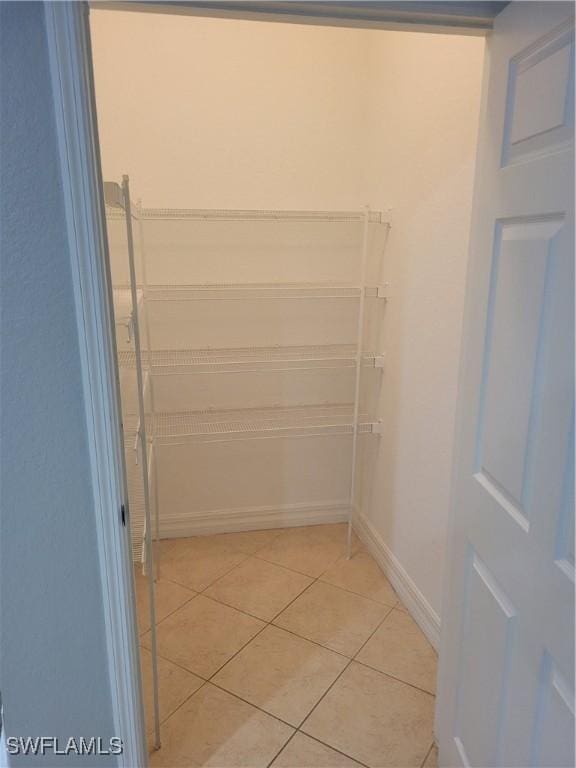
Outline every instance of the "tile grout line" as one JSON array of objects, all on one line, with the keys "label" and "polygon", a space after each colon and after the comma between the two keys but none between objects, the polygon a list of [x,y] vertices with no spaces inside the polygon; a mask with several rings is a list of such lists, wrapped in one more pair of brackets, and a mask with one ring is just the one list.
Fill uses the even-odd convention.
[{"label": "tile grout line", "polygon": [[291,742],[298,732],[295,728],[292,733],[288,739],[273,756],[271,760],[267,763],[266,768],[270,768],[276,760],[288,745]]},{"label": "tile grout line", "polygon": [[[226,576],[236,568],[248,560],[253,555],[242,552],[236,553],[244,555],[243,559],[231,566],[229,569],[215,577],[210,583],[201,589],[196,589],[177,581],[173,579],[167,579],[163,577],[166,580],[181,587],[194,591],[198,594],[201,594],[212,586],[217,581]],[[234,554],[232,551],[226,554]]]},{"label": "tile grout line", "polygon": [[[254,639],[268,626],[272,626],[292,634],[300,639],[310,642],[320,647],[342,656],[350,660],[354,658],[334,650],[312,640],[309,640],[296,633],[274,624],[273,623],[284,611],[317,582],[318,582],[325,573],[330,568],[344,556],[342,555],[326,567],[326,568],[319,576],[315,577],[309,576],[277,564],[275,563],[269,563],[301,575],[305,575],[313,581],[309,584],[291,600],[270,619],[269,620],[263,619],[248,612],[233,606],[231,606],[219,599],[206,595],[205,592],[219,580],[225,576],[231,573],[234,569],[238,567],[251,557],[255,557],[257,553],[269,545],[270,544],[264,544],[261,548],[257,549],[254,553],[246,555],[244,559],[230,568],[227,572],[217,577],[212,583],[201,590],[196,592],[196,594],[168,615],[172,615],[194,599],[200,595],[202,595],[207,599],[212,600],[220,604],[238,611],[245,615],[260,621],[264,622],[264,626],[231,657],[222,665],[208,678],[204,678],[200,675],[196,676],[209,681],[225,666],[234,658]],[[377,603],[379,606],[389,609],[382,621],[387,617],[393,608],[383,604]],[[285,529],[272,541],[275,541],[282,537],[283,533],[292,529]],[[192,674],[198,674],[180,665],[176,665]],[[189,589],[192,589],[175,581],[170,582]],[[165,616],[160,622],[157,622],[157,626],[163,622],[169,616]],[[342,589],[342,588],[331,585],[337,589]],[[171,661],[172,660],[162,657],[167,661]],[[349,591],[344,589],[342,590],[347,592]],[[349,593],[353,595],[357,593]],[[357,652],[359,653],[361,649]]]},{"label": "tile grout line", "polygon": [[[178,611],[197,597],[199,593],[196,593],[187,599],[176,608],[161,619],[156,621],[156,627],[157,627],[168,618]],[[139,640],[145,635],[151,631],[151,624],[149,627],[138,635]],[[175,582],[170,582],[175,584]],[[177,586],[182,586],[181,584]]]},{"label": "tile grout line", "polygon": [[[173,661],[162,656],[158,653],[157,655],[164,660],[176,665],[179,668],[188,673],[193,674],[197,677],[203,681],[201,685],[181,702],[165,719],[160,721],[160,724],[163,725],[179,711],[191,698],[202,690],[210,680],[203,677],[187,669],[181,665],[177,664]],[[186,603],[181,606],[174,611],[170,615],[175,613],[186,604],[190,603],[194,599],[205,592],[213,582],[201,591],[196,591],[196,594],[186,601]],[[236,567],[247,560],[251,556],[248,554],[243,560],[233,566],[227,571],[216,579],[213,581],[216,581],[223,576],[229,573]],[[268,624],[264,624],[264,626],[245,644],[239,649],[235,655],[241,651],[250,642],[268,626]],[[189,589],[191,588],[168,579],[170,582]],[[212,677],[218,673],[222,668],[225,664],[213,673]],[[156,626],[164,621],[169,616],[165,616],[161,621],[161,622],[157,622]],[[155,749],[152,751],[160,751]],[[274,538],[279,538],[280,535]],[[204,595],[208,600],[208,597]],[[226,663],[232,659],[229,659]],[[138,639],[140,640],[140,635]],[[213,683],[210,684],[214,685]]]},{"label": "tile grout line", "polygon": [[[391,606],[387,603],[379,601],[358,592],[346,588],[328,581],[323,581],[322,577],[326,574],[328,570],[347,557],[345,553],[339,555],[317,576],[308,573],[277,562],[273,560],[269,560],[261,556],[260,553],[283,536],[286,533],[294,529],[289,528],[284,530],[270,543],[268,543],[248,554],[247,559],[251,557],[267,563],[313,579],[340,589],[344,591],[374,602],[385,607],[397,608],[401,603],[398,597],[396,596],[395,604]],[[360,540],[358,540],[358,547],[356,551],[352,553],[352,557],[363,552],[373,558]],[[221,578],[228,574],[235,568],[245,562],[244,560],[222,575],[217,578],[210,586],[214,584]],[[378,566],[379,571],[388,584],[390,583],[387,577]],[[391,584],[390,586],[395,595],[397,595]]]},{"label": "tile grout line", "polygon": [[[303,726],[326,696],[340,678],[349,667],[355,659],[355,657],[349,657],[348,663],[346,665],[331,684],[306,716],[298,727],[298,731]],[[356,653],[359,653],[366,644],[372,637],[379,628],[389,614],[389,610],[382,619],[378,623],[367,639],[363,643]]]},{"label": "tile grout line", "polygon": [[[205,687],[207,681],[203,679],[202,684],[193,692],[182,701],[165,720],[161,720],[159,724],[163,725],[169,721],[190,699]],[[157,748],[153,748],[148,754],[158,752],[162,749],[162,737],[160,740],[160,746]]]},{"label": "tile grout line", "polygon": [[[294,729],[294,730],[287,742],[282,746],[281,751],[291,739],[300,728],[291,724],[283,720],[275,715],[244,699],[237,694],[224,688],[213,681],[213,678],[226,666],[230,663],[254,640],[268,627],[272,627],[282,630],[282,628],[272,624],[283,612],[318,581],[319,577],[315,578],[309,577],[314,579],[310,583],[268,621],[258,619],[261,621],[265,621],[264,626],[223,664],[216,670],[206,682],[208,682],[223,691],[254,707]],[[290,633],[299,639],[306,640],[295,633]],[[314,644],[320,647],[326,649],[326,647],[314,642]],[[342,654],[338,654],[346,658],[350,661],[352,660]],[[220,603],[228,607],[232,607],[224,603]],[[213,599],[206,595],[204,596],[208,599]],[[278,752],[273,759],[277,757],[280,752]],[[250,613],[245,615],[253,616]],[[252,618],[259,618],[254,616]]]},{"label": "tile grout line", "polygon": [[216,669],[214,673],[209,677],[207,681],[211,682],[214,677],[230,662],[243,650],[250,643],[258,637],[264,630],[269,625],[265,622],[264,625],[245,643],[228,659]]},{"label": "tile grout line", "polygon": [[[310,574],[303,571],[299,571],[282,564],[273,561],[267,560],[255,554],[250,556],[267,563],[290,571],[300,575],[306,576],[329,586],[334,587],[346,592],[383,606],[398,609],[401,604],[400,600],[397,596],[395,602],[392,606],[387,602],[382,602],[363,594],[326,580],[322,578],[330,568],[334,566],[343,559],[346,555],[341,555],[334,561],[327,566],[327,567],[319,576],[315,577]],[[389,582],[385,574],[381,575]]]},{"label": "tile grout line", "polygon": [[211,680],[208,683],[223,692],[258,710],[264,714],[278,721],[292,729],[294,733],[291,734],[290,739],[297,729],[293,724],[283,719],[277,715],[273,714],[259,706],[251,702],[234,692],[227,690],[217,683],[216,683]]},{"label": "tile grout line", "polygon": [[[269,768],[287,745],[294,737],[297,733],[301,733],[306,736],[313,738],[300,729],[303,725],[327,694],[332,688],[345,671],[349,667],[353,660],[352,658],[348,657],[343,654],[339,654],[348,659],[347,663],[319,699],[316,703],[311,709],[305,716],[297,727],[292,735],[268,764],[267,768]],[[318,577],[314,578],[312,582],[293,600],[289,603],[269,622],[268,626],[272,625],[277,627],[281,629],[283,628],[273,624],[273,622],[291,605],[303,594],[321,579],[321,577],[337,561],[335,559],[334,563],[331,563]],[[375,632],[388,615],[390,611],[388,611],[383,618],[378,624],[374,631]],[[355,759],[340,750],[335,750],[341,754],[353,760]],[[295,636],[306,640],[306,638],[301,638],[301,636],[295,633],[291,633]],[[330,745],[320,742],[326,746],[333,749]],[[318,643],[320,647],[324,648],[326,647]],[[369,768],[362,763],[360,764],[364,766],[364,768]],[[373,632],[366,641],[372,637]],[[364,645],[358,650],[361,650]]]},{"label": "tile grout line", "polygon": [[271,622],[270,626],[280,631],[285,632],[299,639],[312,644],[324,650],[337,655],[343,658],[350,660],[353,658],[348,656],[342,652],[333,649],[316,641],[303,636],[294,631],[281,626],[277,624],[272,624]]},{"label": "tile grout line", "polygon": [[293,731],[288,740],[282,747],[283,748],[294,735],[297,731],[294,725],[287,722],[256,705],[246,700],[234,693],[213,682],[213,678],[230,662],[250,643],[270,625],[269,621],[240,648],[236,651],[234,655],[218,668],[209,678],[205,678],[175,662],[158,654],[159,657],[174,664],[184,671],[194,675],[202,680],[202,684],[188,696],[163,720],[161,720],[161,724],[165,723],[179,711],[190,699],[201,691],[207,684],[211,685],[256,709],[293,729]]},{"label": "tile grout line", "polygon": [[[320,577],[325,571],[318,577],[313,579],[313,581],[309,584],[297,595],[275,615],[269,621],[265,622],[263,627],[244,644],[239,650],[223,664],[207,679],[199,675],[195,675],[204,681],[203,682],[202,685],[188,696],[171,714],[167,716],[165,720],[161,721],[163,724],[176,714],[178,710],[180,710],[191,698],[202,690],[208,683],[214,686],[228,694],[233,696],[238,699],[251,706],[253,706],[261,711],[265,714],[274,718],[294,729],[293,732],[289,738],[284,744],[280,750],[273,758],[273,761],[277,757],[287,744],[299,730],[299,726],[298,728],[276,717],[270,713],[256,706],[250,702],[245,701],[245,700],[233,693],[223,688],[212,681],[213,678],[229,663],[250,643],[259,635],[269,626],[277,626],[272,624],[273,621],[296,600],[308,589],[315,583],[319,580]],[[199,595],[203,595],[207,599],[213,599],[203,593],[212,585],[209,585],[186,602],[190,603],[193,599]],[[228,571],[217,579],[215,581],[219,580],[219,579],[228,574],[242,563],[246,561],[251,555],[247,555],[247,557],[239,563],[234,566]],[[192,672],[181,665],[177,664],[178,667],[192,674],[197,674]],[[350,658],[344,669],[348,667],[351,661]],[[253,618],[258,618],[250,614],[245,614]],[[328,566],[326,570],[330,567],[333,563]],[[301,637],[294,633],[293,633],[297,637]],[[168,659],[164,659],[167,661],[172,661]],[[225,605],[225,603],[219,603]],[[299,639],[305,639],[304,637]],[[279,535],[276,539],[280,537]],[[179,586],[184,586],[183,584]],[[215,602],[220,602],[219,600]],[[225,607],[230,607],[229,605]],[[238,608],[234,610],[239,610]],[[258,619],[261,621],[263,619]],[[344,658],[349,658],[348,656]],[[307,716],[303,719],[305,720]],[[172,612],[175,613],[176,611]],[[324,647],[325,646],[319,646]]]},{"label": "tile grout line", "polygon": [[384,607],[388,607],[394,609],[398,609],[398,605],[400,604],[400,600],[397,598],[394,605],[390,606],[389,602],[382,602],[374,599],[362,594],[333,583],[328,581],[324,581],[320,576],[319,581],[323,584],[337,588],[348,593],[367,600],[376,604]]},{"label": "tile grout line", "polygon": [[[295,631],[273,623],[287,608],[318,580],[317,578],[301,592],[277,614],[271,620],[267,620],[224,602],[218,598],[198,593],[189,598],[177,608],[157,622],[157,628],[168,618],[190,603],[195,598],[202,595],[207,599],[236,611],[265,624],[254,636],[214,673],[215,675],[251,642],[255,638],[268,627],[274,628],[287,633],[299,639],[313,644],[322,649],[348,659],[398,682],[405,684],[417,690],[436,698],[436,694],[424,688],[371,665],[357,658],[362,648],[352,657],[342,652],[334,649],[317,641],[299,634]],[[194,671],[158,653],[159,657],[166,661],[174,664],[185,671],[207,681],[211,681],[212,677],[206,678]],[[389,609],[382,622],[388,618],[392,611],[398,609],[378,602],[381,607]],[[139,637],[140,641],[150,631],[149,627]],[[145,650],[150,651],[148,647],[139,642]]]},{"label": "tile grout line", "polygon": [[[271,620],[266,620],[249,613],[243,610],[227,604],[220,600],[204,594],[204,593],[209,587],[199,592],[170,614],[168,615],[172,615],[194,599],[201,595],[210,600],[233,610],[235,610],[247,616],[263,623],[263,626],[240,648],[209,677],[206,678],[176,662],[163,656],[158,652],[159,657],[174,664],[185,671],[198,677],[206,682],[211,682],[213,677],[230,662],[251,642],[269,626],[273,626],[278,629],[282,629],[282,628],[272,624],[273,621],[308,589],[314,584],[317,579],[315,579],[300,592],[285,606],[273,616]],[[163,618],[160,622],[156,622],[158,627],[168,616]],[[290,633],[301,639],[306,640],[295,633]],[[324,648],[326,647],[314,642],[320,647]],[[239,563],[231,569],[228,573],[240,564]],[[151,650],[145,646],[142,646],[149,651]],[[338,654],[347,657],[343,654]],[[198,691],[195,691],[192,695]]]},{"label": "tile grout line", "polygon": [[315,741],[347,758],[351,760],[364,768],[371,768],[370,766],[364,763],[357,758],[353,758],[350,754],[344,752],[340,749],[333,746],[323,741],[316,736],[312,736],[312,735],[298,729],[295,734],[299,733],[302,735]]},{"label": "tile grout line", "polygon": [[[350,666],[354,660],[354,657],[348,659],[348,662],[322,695],[316,703],[303,719],[299,726],[295,730],[311,738],[315,738],[302,729],[302,727],[321,703],[330,691]],[[378,629],[389,614],[392,609],[390,609],[378,624],[366,640],[357,651],[358,654]],[[350,755],[339,750],[335,750],[364,766],[364,768],[369,768],[365,764]],[[333,749],[332,745],[321,743],[330,748]],[[270,763],[267,768],[270,768]]]},{"label": "tile grout line", "polygon": [[[266,624],[226,662],[222,665],[208,678],[190,670],[177,662],[158,654],[159,658],[172,664],[187,673],[193,675],[202,681],[201,685],[188,696],[172,711],[161,720],[162,725],[171,717],[193,696],[198,693],[207,683],[243,702],[293,729],[293,733],[272,759],[270,766],[296,734],[299,732],[308,737],[368,768],[364,763],[348,754],[312,735],[301,731],[301,727],[351,663],[355,662],[378,673],[414,688],[435,698],[433,694],[398,678],[371,667],[359,661],[354,657],[347,657],[343,654],[337,654],[348,660],[348,662],[311,710],[305,716],[298,726],[291,723],[274,714],[214,681],[214,677],[245,648],[254,639],[269,626],[274,625]],[[358,654],[390,614],[390,610],[358,651]],[[434,745],[434,741],[426,753],[421,768],[424,764]],[[317,643],[313,643],[325,650],[331,650]],[[290,633],[302,640],[307,640],[294,633]]]},{"label": "tile grout line", "polygon": [[[309,584],[300,592],[285,606],[269,620],[258,619],[264,622],[264,626],[246,643],[237,651],[223,664],[216,671],[209,679],[210,682],[214,676],[237,656],[242,650],[268,627],[272,626],[272,622],[287,608],[299,598],[306,591],[315,583],[315,580]],[[205,596],[208,600],[213,598]],[[225,603],[219,603],[228,607]],[[245,614],[250,616],[252,614]]]},{"label": "tile grout line", "polygon": [[[278,564],[263,560],[262,561],[304,576],[312,579],[312,582],[308,585],[276,614],[270,619],[265,619],[228,603],[220,598],[210,595],[205,594],[216,582],[228,575],[236,568],[243,564],[251,557],[256,557],[255,552],[239,563],[234,566],[228,571],[215,579],[210,585],[199,591],[172,612],[157,622],[157,627],[167,618],[175,613],[189,603],[196,597],[202,595],[206,598],[237,611],[247,616],[266,623],[291,634],[298,638],[312,643],[320,647],[349,659],[354,658],[309,638],[304,637],[296,632],[273,623],[292,603],[302,595],[317,582],[320,582],[334,588],[367,600],[374,603],[382,608],[389,608],[386,618],[392,609],[397,609],[398,599],[395,605],[391,606],[388,604],[379,602],[365,596],[329,582],[322,581],[322,576],[334,565],[341,560],[343,556],[341,556],[331,563],[327,567],[318,577],[314,577]],[[183,584],[166,579],[177,585],[184,587]],[[141,634],[146,634],[150,628]]]},{"label": "tile grout line", "polygon": [[[229,662],[227,662],[217,670],[213,674],[210,678],[206,678],[169,659],[158,654],[160,658],[173,664],[183,671],[193,675],[201,680],[202,684],[195,690],[187,696],[185,700],[178,705],[174,710],[161,721],[161,725],[164,723],[192,697],[208,684],[258,710],[264,714],[274,719],[291,728],[294,732],[291,736],[297,731],[297,726],[266,710],[254,703],[245,699],[236,692],[228,690],[213,680],[213,677]],[[245,646],[236,653],[240,653]],[[262,631],[261,629],[258,634]]]},{"label": "tile grout line", "polygon": [[[228,575],[235,569],[239,567],[251,558],[257,559],[261,561],[303,576],[313,579],[313,583],[317,581],[321,581],[326,572],[334,565],[345,557],[345,554],[340,555],[333,561],[316,577],[309,574],[272,561],[266,560],[262,557],[258,557],[258,553],[280,538],[286,533],[292,529],[291,528],[281,530],[280,534],[275,537],[271,543],[267,543],[250,553],[241,552],[237,553],[245,555],[244,559],[234,565],[228,570],[216,577],[211,583],[199,590],[193,588],[174,580],[163,577],[165,581],[169,581],[171,583],[194,592],[198,595],[203,594],[209,589],[216,584],[216,582]],[[321,582],[349,593],[386,607],[390,607],[387,603],[382,603],[359,593],[347,589],[338,585],[332,584],[329,582]],[[248,615],[261,620],[265,620],[245,611],[241,611]],[[229,605],[221,600],[210,596],[210,599],[213,599],[225,605]],[[364,549],[361,543],[360,548],[353,554],[357,554]],[[397,598],[395,605],[391,607],[396,608],[400,601]],[[197,536],[195,537],[179,537],[183,539],[190,538],[202,538]],[[175,613],[179,608],[169,614]],[[272,621],[279,615],[277,614],[271,621]],[[238,610],[235,606],[227,606],[235,608]],[[288,607],[289,603],[282,610]],[[190,602],[191,598],[185,602]],[[164,621],[166,615],[161,621]],[[382,575],[386,578],[385,574]],[[311,584],[307,586],[313,586]],[[213,534],[217,536],[218,534]]]},{"label": "tile grout line", "polygon": [[425,765],[435,745],[435,741],[433,741],[424,758],[424,759],[421,764],[420,768],[424,768]]},{"label": "tile grout line", "polygon": [[274,560],[267,559],[260,554],[262,550],[257,550],[252,556],[261,561],[284,568],[298,574],[307,576],[311,578],[320,579],[326,572],[330,568],[342,559],[346,555],[342,554],[338,555],[317,577],[307,572],[285,565]]},{"label": "tile grout line", "polygon": [[[284,529],[272,542],[265,544],[252,552],[237,552],[245,556],[243,559],[224,572],[220,574],[206,586],[201,589],[196,589],[175,580],[162,577],[165,580],[184,588],[194,591],[198,594],[202,594],[211,587],[218,581],[228,575],[234,570],[251,558],[257,559],[261,561],[307,577],[316,580],[320,578],[330,567],[343,557],[343,554],[338,557],[317,577],[312,576],[280,564],[258,557],[258,553],[282,536],[285,532],[292,529]],[[195,537],[179,537],[183,539],[190,538],[202,538],[197,536]],[[224,534],[213,534],[216,535],[226,535]]]},{"label": "tile grout line", "polygon": [[208,678],[205,677],[189,669],[180,663],[166,657],[158,653],[158,657],[164,661],[166,661],[174,665],[183,671],[189,674],[196,676],[204,682],[208,682]]},{"label": "tile grout line", "polygon": [[383,675],[383,676],[391,679],[415,689],[420,692],[428,695],[435,699],[436,698],[436,694],[429,691],[416,685],[370,665],[356,658],[351,659],[358,664],[366,668]]},{"label": "tile grout line", "polygon": [[[332,567],[343,558],[342,554],[333,561],[316,577],[258,557],[258,553],[272,543],[268,543],[253,552],[248,554],[241,560],[201,590],[192,590],[188,586],[170,579],[166,580],[197,593],[163,618],[157,625],[175,613],[200,595],[264,623],[263,626],[208,678],[206,678],[159,654],[160,657],[203,681],[201,685],[194,691],[163,720],[162,724],[166,723],[187,702],[204,688],[207,683],[293,729],[292,734],[273,757],[268,766],[273,763],[298,732],[366,767],[364,763],[302,730],[302,727],[341,677],[354,661],[362,666],[434,697],[430,692],[372,667],[356,659],[358,655],[392,612],[402,606],[398,599],[393,607],[379,602],[360,594],[321,579],[323,575]],[[271,626],[290,634],[297,638],[313,644],[347,659],[347,663],[297,727],[214,682],[215,676],[267,628]],[[381,620],[352,657],[334,650],[273,623],[276,619],[317,582],[322,583],[358,597],[366,599],[382,608],[388,609]],[[268,621],[226,603],[221,600],[204,594],[210,587],[246,562],[250,557],[311,579],[313,580]],[[423,766],[434,745],[434,741],[424,757]],[[272,540],[277,541],[286,531],[284,530]]]}]

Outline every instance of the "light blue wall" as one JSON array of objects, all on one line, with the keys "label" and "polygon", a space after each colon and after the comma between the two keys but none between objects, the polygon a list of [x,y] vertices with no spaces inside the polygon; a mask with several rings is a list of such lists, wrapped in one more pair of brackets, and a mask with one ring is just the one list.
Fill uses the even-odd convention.
[{"label": "light blue wall", "polygon": [[[67,243],[43,9],[42,3],[0,2],[0,197],[1,255],[0,292],[1,348],[0,365],[1,402],[0,425],[1,452],[0,587],[0,676],[7,736],[112,736],[112,718],[94,513],[85,428],[78,341],[69,255]],[[12,765],[116,765],[116,758],[45,757],[11,760]]]}]

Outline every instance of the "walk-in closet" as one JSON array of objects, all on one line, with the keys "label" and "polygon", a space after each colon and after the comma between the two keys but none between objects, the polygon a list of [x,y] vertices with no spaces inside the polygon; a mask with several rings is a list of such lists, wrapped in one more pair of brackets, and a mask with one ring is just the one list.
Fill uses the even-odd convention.
[{"label": "walk-in closet", "polygon": [[315,26],[94,7],[90,14],[124,445],[127,509],[132,548],[146,728],[152,766],[433,766],[435,670],[466,262],[484,41],[479,37]]}]

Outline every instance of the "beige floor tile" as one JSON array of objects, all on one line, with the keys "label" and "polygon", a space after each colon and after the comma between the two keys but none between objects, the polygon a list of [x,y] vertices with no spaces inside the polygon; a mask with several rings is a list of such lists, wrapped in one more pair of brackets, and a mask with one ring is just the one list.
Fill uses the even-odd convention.
[{"label": "beige floor tile", "polygon": [[[174,613],[158,625],[157,638],[159,655],[205,678],[210,677],[254,636],[264,626],[261,621],[222,604],[199,595]],[[150,649],[150,632],[142,637],[142,644]]]},{"label": "beige floor tile", "polygon": [[[196,592],[170,581],[159,579],[155,584],[155,602],[157,623],[195,596]],[[136,604],[139,633],[142,634],[150,629],[150,619],[148,589],[148,581],[139,568],[135,578]]]},{"label": "beige floor tile", "polygon": [[277,538],[282,534],[284,529],[267,529],[269,530],[247,531],[219,534],[213,537],[235,551],[242,552],[246,554],[253,554],[272,543]]},{"label": "beige floor tile", "polygon": [[268,546],[258,552],[258,557],[300,572],[313,577],[318,577],[346,551],[346,525],[322,525],[287,529]]},{"label": "beige floor tile", "polygon": [[[160,723],[165,720],[193,693],[203,685],[204,680],[174,664],[162,658],[158,658],[158,676]],[[140,648],[141,672],[146,730],[148,734],[152,734],[154,727],[152,668],[152,655],[148,649]]]},{"label": "beige floor tile", "polygon": [[370,554],[364,550],[359,550],[349,560],[344,556],[335,563],[321,576],[321,580],[392,607],[397,604],[398,598],[390,583]]},{"label": "beige floor tile", "polygon": [[166,558],[184,556],[188,551],[197,552],[201,549],[214,552],[239,552],[249,555],[269,544],[285,531],[285,529],[267,529],[263,530],[231,532],[227,533],[167,539],[162,540],[161,544],[162,550],[161,557]]},{"label": "beige floor tile", "polygon": [[199,592],[203,590],[246,558],[247,554],[227,541],[220,541],[218,537],[209,536],[181,539],[174,539],[163,543],[161,556],[160,571],[161,577],[177,583]]},{"label": "beige floor tile", "polygon": [[434,744],[431,749],[424,763],[422,768],[438,768],[438,747]]},{"label": "beige floor tile", "polygon": [[206,595],[267,621],[273,618],[311,583],[311,578],[256,558],[249,558],[229,573],[217,581],[206,591]]},{"label": "beige floor tile", "polygon": [[270,625],[255,638],[214,677],[213,682],[257,706],[295,726],[299,725],[349,662],[345,657]]},{"label": "beige floor tile", "polygon": [[433,739],[432,733],[435,697],[353,662],[342,675],[302,726],[302,730],[373,768],[417,768],[424,761]]},{"label": "beige floor tile", "polygon": [[293,737],[272,764],[272,768],[361,768],[360,764],[348,757],[326,746],[299,731]]},{"label": "beige floor tile", "polygon": [[319,643],[333,650],[351,657],[356,653],[386,615],[390,608],[328,584],[316,582],[275,620],[274,624],[293,632],[300,636]]},{"label": "beige floor tile", "polygon": [[435,693],[437,666],[437,655],[414,620],[403,611],[394,608],[357,656],[357,660],[403,681],[419,687],[431,693]]},{"label": "beige floor tile", "polygon": [[170,717],[163,727],[163,747],[151,756],[151,765],[169,768],[195,768],[199,766],[211,766],[215,768],[265,768],[292,734],[293,729],[250,705],[208,683],[196,693]]}]

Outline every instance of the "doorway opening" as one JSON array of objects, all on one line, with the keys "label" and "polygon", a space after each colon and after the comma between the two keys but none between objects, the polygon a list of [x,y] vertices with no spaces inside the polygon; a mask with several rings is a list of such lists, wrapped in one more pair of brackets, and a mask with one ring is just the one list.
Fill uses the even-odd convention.
[{"label": "doorway opening", "polygon": [[[483,38],[127,12],[94,8],[90,17],[103,179],[117,184],[128,173],[132,209],[107,203],[106,216],[114,301],[146,723],[153,765],[433,765],[435,670],[473,177],[484,48]],[[142,466],[149,468],[148,513],[142,488]],[[142,386],[138,385],[137,335],[140,339]]]}]

